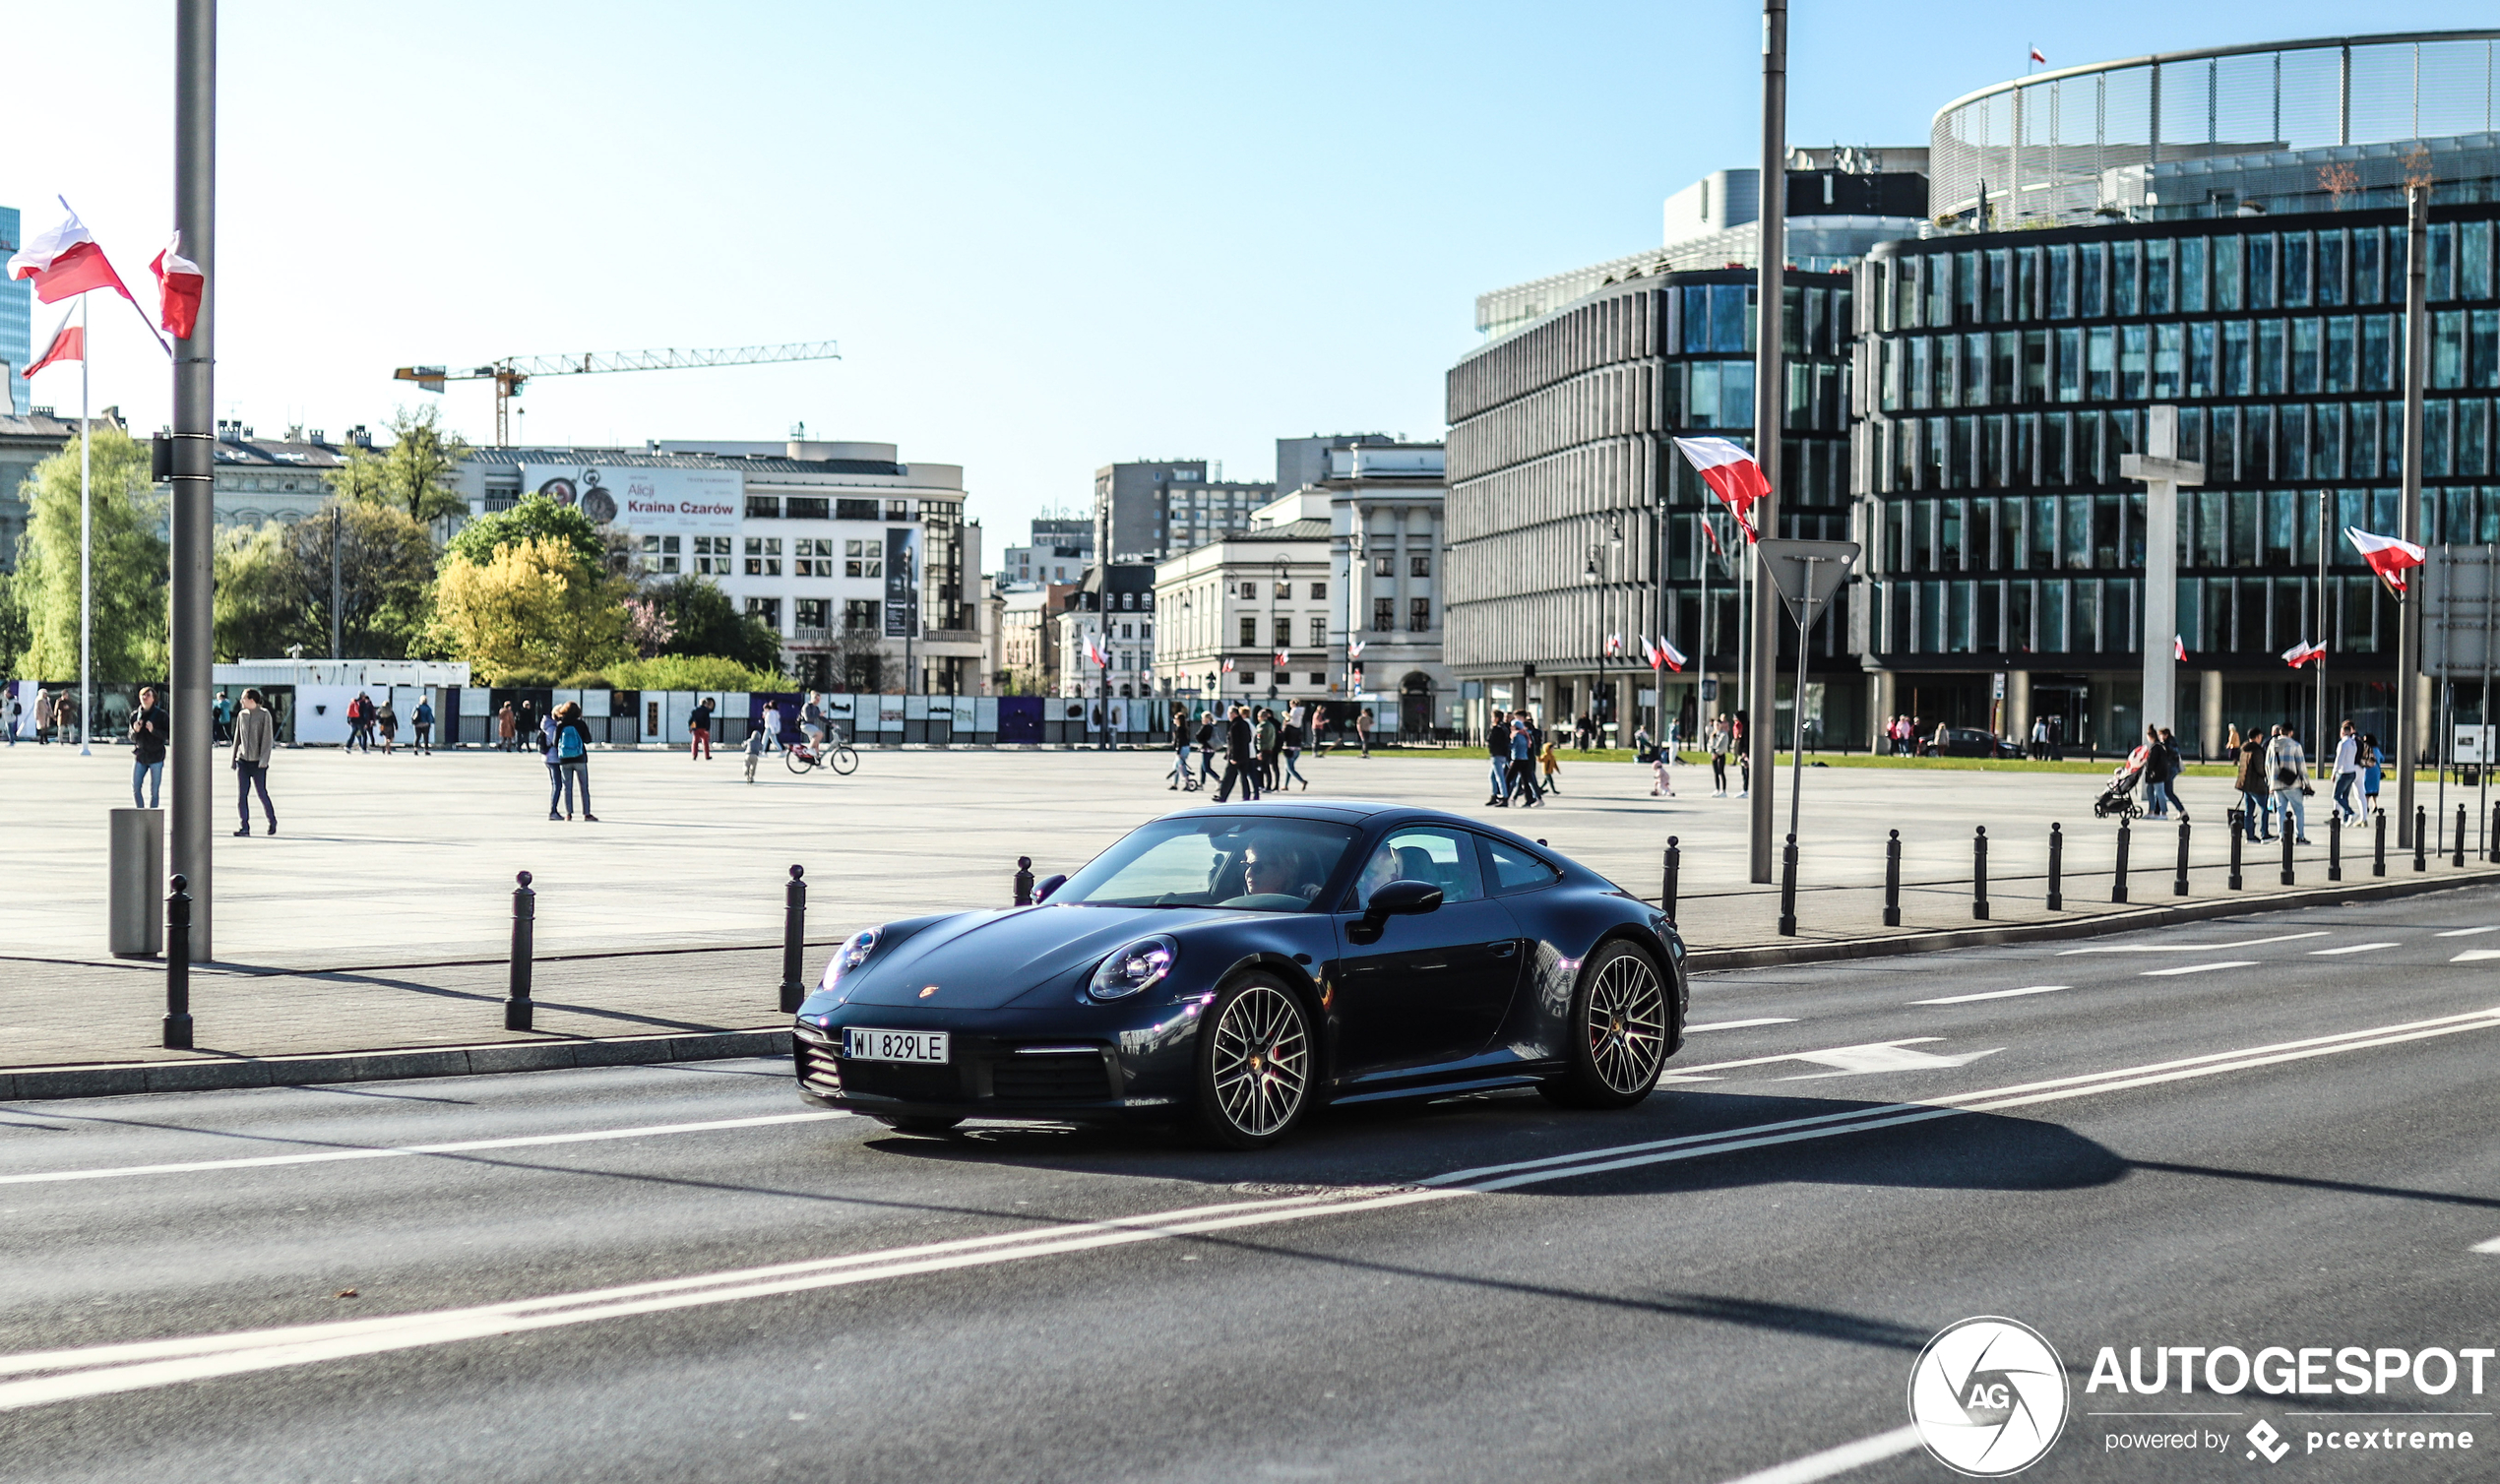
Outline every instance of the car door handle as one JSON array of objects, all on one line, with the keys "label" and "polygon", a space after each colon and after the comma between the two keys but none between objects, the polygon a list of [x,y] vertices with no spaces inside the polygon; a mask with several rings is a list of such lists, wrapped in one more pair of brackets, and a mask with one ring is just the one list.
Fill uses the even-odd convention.
[{"label": "car door handle", "polygon": [[1495,957],[1509,957],[1516,954],[1518,947],[1517,940],[1505,940],[1500,942],[1490,945],[1490,954]]}]

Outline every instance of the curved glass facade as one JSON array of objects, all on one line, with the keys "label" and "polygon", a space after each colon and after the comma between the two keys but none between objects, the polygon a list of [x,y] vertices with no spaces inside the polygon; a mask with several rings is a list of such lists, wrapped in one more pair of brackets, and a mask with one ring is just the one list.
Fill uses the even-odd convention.
[{"label": "curved glass facade", "polygon": [[[2341,205],[2396,205],[2365,193],[2400,190],[2406,170],[2423,170],[2442,181],[2487,185],[2500,122],[2500,31],[2479,31],[2322,39],[2172,53],[2041,73],[1970,93],[1937,111],[1931,129],[1931,209],[1938,217],[1970,216],[1999,227],[2067,222],[2095,214],[2232,215],[2245,202],[2313,194]],[[2449,148],[2413,156],[2401,146],[2425,140],[2446,140]]]}]

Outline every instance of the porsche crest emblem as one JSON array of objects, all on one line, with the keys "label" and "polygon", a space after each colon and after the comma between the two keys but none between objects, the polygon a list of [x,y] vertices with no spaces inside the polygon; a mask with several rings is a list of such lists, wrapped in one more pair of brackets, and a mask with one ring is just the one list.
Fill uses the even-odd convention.
[{"label": "porsche crest emblem", "polygon": [[919,992],[919,998],[925,999],[937,993],[939,986],[931,984],[922,988]]}]

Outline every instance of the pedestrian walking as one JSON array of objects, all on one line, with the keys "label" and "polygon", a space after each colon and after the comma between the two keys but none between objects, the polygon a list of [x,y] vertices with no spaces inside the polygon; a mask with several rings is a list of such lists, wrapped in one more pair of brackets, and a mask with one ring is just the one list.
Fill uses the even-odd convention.
[{"label": "pedestrian walking", "polygon": [[518,749],[519,727],[514,704],[508,700],[501,704],[496,713],[496,734],[498,749],[509,753]]},{"label": "pedestrian walking", "polygon": [[[543,757],[546,750],[543,744],[546,733],[546,718],[537,712],[534,703],[525,698],[519,703],[518,723],[518,737],[538,746]],[[517,741],[516,751],[525,743]]]},{"label": "pedestrian walking", "polygon": [[39,689],[34,706],[33,716],[35,735],[38,745],[49,746],[57,710],[54,699],[48,690]]},{"label": "pedestrian walking", "polygon": [[[1714,797],[1727,797],[1728,721],[1724,715],[1715,719],[1710,729],[1706,745],[1710,754],[1713,775]],[[1899,746],[1897,733],[1892,743],[1897,751]],[[1901,718],[1895,717],[1896,726]]]},{"label": "pedestrian walking", "polygon": [[1549,735],[1544,741],[1538,755],[1538,760],[1541,770],[1543,790],[1560,794],[1558,782],[1559,765],[1558,753],[1559,736]]},{"label": "pedestrian walking", "polygon": [[1374,723],[1373,712],[1367,709],[1357,711],[1354,723],[1354,727],[1361,757],[1367,760],[1369,755],[1369,736]]},{"label": "pedestrian walking", "polygon": [[345,751],[355,751],[359,745],[369,754],[372,748],[372,703],[369,695],[361,692],[349,702],[347,713],[350,732]]},{"label": "pedestrian walking", "polygon": [[412,730],[412,752],[421,755],[430,755],[433,750],[432,737],[436,716],[429,699],[421,696],[411,718]]},{"label": "pedestrian walking", "polygon": [[2167,817],[2169,799],[2167,792],[2168,779],[2157,726],[2147,726],[2144,750],[2143,776],[2148,819],[2163,819]]},{"label": "pedestrian walking", "polygon": [[1262,791],[1273,791],[1280,787],[1280,759],[1281,747],[1281,728],[1273,707],[1258,708],[1256,736]]},{"label": "pedestrian walking", "polygon": [[2354,722],[2347,718],[2342,722],[2333,765],[2333,804],[2337,817],[2355,823],[2361,818],[2353,798],[2360,776],[2360,738]]},{"label": "pedestrian walking", "polygon": [[2030,756],[2032,761],[2045,761],[2048,752],[2049,732],[2047,717],[2043,715],[2034,720],[2030,737]]},{"label": "pedestrian walking", "polygon": [[1232,706],[1222,730],[1226,763],[1216,802],[1227,802],[1236,781],[1242,783],[1244,802],[1255,802],[1260,796],[1255,764],[1256,735],[1246,706]]},{"label": "pedestrian walking", "polygon": [[1180,790],[1188,781],[1191,769],[1194,738],[1186,707],[1174,706],[1170,713],[1170,742],[1174,757],[1170,790]]},{"label": "pedestrian walking", "polygon": [[716,708],[713,699],[706,697],[699,700],[689,716],[690,760],[708,760],[712,757],[713,721]]},{"label": "pedestrian walking", "polygon": [[2383,761],[2374,734],[2362,734],[2359,756],[2364,818],[2376,813],[2383,780]]},{"label": "pedestrian walking", "polygon": [[2266,780],[2266,740],[2253,727],[2240,743],[2235,782],[2243,801],[2243,831],[2246,838],[2254,843],[2273,838],[2270,819],[2272,792]]},{"label": "pedestrian walking", "polygon": [[1729,730],[1730,750],[1737,760],[1739,788],[1736,798],[1748,798],[1750,793],[1750,757],[1746,736],[1746,713],[1741,710],[1732,714]]},{"label": "pedestrian walking", "polygon": [[372,708],[371,716],[372,724],[382,738],[384,755],[388,757],[393,754],[399,722],[395,707],[387,697]]},{"label": "pedestrian walking", "polygon": [[2305,776],[2307,762],[2294,728],[2280,725],[2268,746],[2266,766],[2275,797],[2279,828],[2293,835],[2297,843],[2307,845],[2304,799],[2311,790]]},{"label": "pedestrian walking", "polygon": [[[151,687],[140,690],[138,710],[131,718],[129,738],[134,750],[132,784],[134,808],[160,808],[162,775],[168,737],[168,720],[156,690]],[[142,799],[143,783],[147,786],[149,797]]]},{"label": "pedestrian walking", "polygon": [[1534,768],[1537,746],[1535,730],[1526,710],[1514,713],[1510,728],[1510,768],[1508,797],[1519,801],[1519,807],[1535,807],[1541,802]]},{"label": "pedestrian walking", "polygon": [[756,780],[757,770],[765,748],[765,729],[760,725],[750,728],[742,749],[744,756],[744,775],[746,783],[753,784]]},{"label": "pedestrian walking", "polygon": [[212,702],[213,740],[219,745],[230,741],[236,707],[225,690],[220,688]]},{"label": "pedestrian walking", "polygon": [[1219,723],[1213,711],[1200,711],[1195,740],[1200,750],[1200,782],[1202,786],[1214,779],[1216,773],[1215,762],[1220,747]]},{"label": "pedestrian walking", "polygon": [[7,700],[5,721],[6,745],[12,747],[16,746],[23,713],[22,706],[13,692]]},{"label": "pedestrian walking", "polygon": [[1299,781],[1304,791],[1308,791],[1308,780],[1298,772],[1298,759],[1304,747],[1303,724],[1308,711],[1298,704],[1292,709],[1282,733],[1281,751],[1283,773],[1277,785],[1281,788],[1289,781]]},{"label": "pedestrian walking", "polygon": [[250,835],[250,801],[257,790],[266,820],[266,835],[276,835],[276,817],[267,782],[267,773],[274,753],[275,735],[274,717],[260,689],[247,687],[232,731],[229,762],[237,777],[238,828],[233,834],[238,836]]},{"label": "pedestrian walking", "polygon": [[2176,742],[2174,732],[2169,728],[2160,728],[2157,753],[2163,757],[2166,773],[2163,788],[2168,802],[2176,811],[2181,822],[2190,822],[2190,815],[2177,789],[2177,781],[2184,773],[2184,760]]},{"label": "pedestrian walking", "polygon": [[560,796],[563,807],[562,819],[573,818],[573,788],[578,781],[581,797],[581,816],[585,822],[598,822],[592,808],[588,769],[589,733],[578,703],[566,701],[551,715],[551,770],[557,784],[550,794],[550,819],[557,818],[556,805]]}]

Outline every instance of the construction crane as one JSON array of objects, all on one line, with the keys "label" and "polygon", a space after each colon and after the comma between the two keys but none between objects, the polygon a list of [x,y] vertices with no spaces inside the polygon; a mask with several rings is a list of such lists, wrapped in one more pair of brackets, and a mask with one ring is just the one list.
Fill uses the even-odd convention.
[{"label": "construction crane", "polygon": [[440,395],[449,381],[492,380],[495,392],[495,446],[510,447],[509,425],[510,402],[534,377],[614,372],[645,371],[839,359],[838,341],[823,340],[710,349],[663,349],[538,356],[507,356],[469,370],[455,371],[443,366],[398,367],[393,379],[414,383],[423,391]]}]

